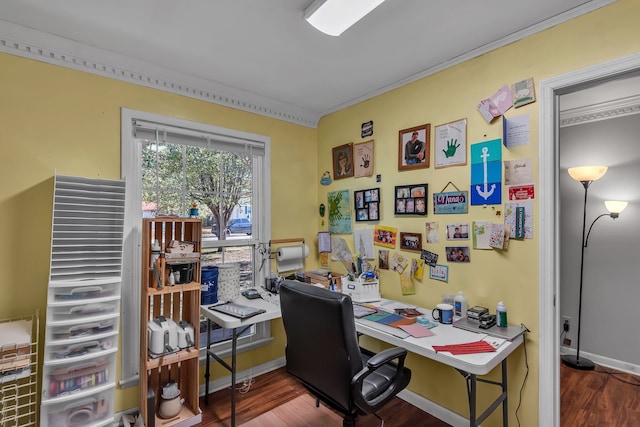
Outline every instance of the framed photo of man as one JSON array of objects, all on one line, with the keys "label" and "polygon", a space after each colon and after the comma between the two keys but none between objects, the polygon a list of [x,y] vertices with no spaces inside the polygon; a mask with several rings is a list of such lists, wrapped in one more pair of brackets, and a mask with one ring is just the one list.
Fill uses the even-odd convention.
[{"label": "framed photo of man", "polygon": [[398,154],[398,170],[407,170],[425,168],[430,167],[430,124],[426,124],[399,131]]}]

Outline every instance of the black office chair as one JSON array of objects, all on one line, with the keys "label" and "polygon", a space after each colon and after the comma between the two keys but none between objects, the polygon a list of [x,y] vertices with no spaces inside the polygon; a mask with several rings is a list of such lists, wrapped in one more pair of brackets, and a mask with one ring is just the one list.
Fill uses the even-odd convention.
[{"label": "black office chair", "polygon": [[375,354],[359,347],[354,318],[352,302],[349,296],[293,280],[285,280],[280,287],[280,297],[282,316],[287,339],[286,354],[287,371],[299,380],[318,400],[344,415],[343,426],[354,426],[357,415],[374,414],[397,394],[408,385],[412,372],[403,365],[408,350],[401,348],[391,348]]}]

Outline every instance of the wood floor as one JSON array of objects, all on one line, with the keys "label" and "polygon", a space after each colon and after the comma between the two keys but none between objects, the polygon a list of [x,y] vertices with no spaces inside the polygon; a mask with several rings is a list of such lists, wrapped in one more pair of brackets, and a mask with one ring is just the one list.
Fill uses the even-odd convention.
[{"label": "wood floor", "polygon": [[[561,365],[561,427],[640,427],[640,377],[622,373],[598,366],[595,371],[579,371]],[[238,426],[266,412],[307,392],[299,382],[286,373],[285,368],[281,368],[256,378],[249,391],[244,394],[236,392],[237,403],[236,422]],[[384,420],[387,427],[448,427],[449,425],[396,397],[392,402],[383,408],[378,414]],[[230,388],[213,393],[209,399],[209,405],[204,405],[204,397],[199,404],[203,412],[202,426],[211,427],[230,427]],[[379,421],[372,415],[357,419],[357,427],[370,427],[379,426]],[[525,420],[521,420],[522,427],[533,427]]]},{"label": "wood floor", "polygon": [[[239,426],[265,412],[308,392],[303,386],[286,372],[284,367],[255,378],[255,382],[246,394],[236,393],[236,425]],[[388,427],[450,427],[449,425],[426,413],[399,398],[395,398],[378,413]],[[202,426],[211,427],[231,427],[230,408],[230,389],[225,389],[212,394],[209,398],[209,405],[205,405],[204,398],[200,398],[200,406],[203,412]],[[373,415],[359,417],[356,421],[357,427],[376,427],[380,425],[380,421]]]},{"label": "wood floor", "polygon": [[582,371],[573,369],[561,364],[561,427],[635,427],[640,426],[640,377],[615,371],[596,365],[595,371]]}]

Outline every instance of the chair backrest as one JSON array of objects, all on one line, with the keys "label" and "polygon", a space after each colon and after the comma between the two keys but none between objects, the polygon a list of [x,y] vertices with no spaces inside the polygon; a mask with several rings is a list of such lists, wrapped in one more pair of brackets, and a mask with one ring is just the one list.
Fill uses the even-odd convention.
[{"label": "chair backrest", "polygon": [[352,302],[349,296],[300,282],[286,280],[281,284],[280,291],[281,311],[287,339],[286,353],[287,369],[318,396],[340,406],[350,412],[354,406],[351,394],[351,378],[363,368],[355,327]]}]

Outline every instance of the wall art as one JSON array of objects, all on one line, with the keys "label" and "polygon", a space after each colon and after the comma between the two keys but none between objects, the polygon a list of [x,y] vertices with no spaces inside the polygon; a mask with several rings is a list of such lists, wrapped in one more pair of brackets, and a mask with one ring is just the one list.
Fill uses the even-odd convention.
[{"label": "wall art", "polygon": [[467,119],[465,118],[456,121],[436,126],[434,130],[434,168],[442,168],[452,166],[467,165]]},{"label": "wall art", "polygon": [[407,250],[417,251],[422,252],[422,234],[418,233],[400,232],[400,248]]},{"label": "wall art", "polygon": [[329,232],[335,234],[352,233],[351,222],[350,194],[349,190],[342,190],[340,191],[332,192],[328,193],[329,219]]},{"label": "wall art", "polygon": [[383,226],[376,226],[374,229],[374,244],[382,246],[391,248],[395,248],[396,244],[397,229],[393,227]]},{"label": "wall art", "polygon": [[354,169],[355,167],[354,177],[372,176],[374,169],[374,140],[370,140],[365,142],[354,144]]},{"label": "wall art", "polygon": [[353,155],[353,143],[341,145],[332,149],[333,153],[333,171],[334,179],[340,179],[354,176]]},{"label": "wall art", "polygon": [[427,215],[427,200],[428,184],[422,184],[399,186],[395,186],[395,215]]},{"label": "wall art", "polygon": [[380,188],[373,188],[372,189],[360,190],[354,191],[354,204],[356,215],[356,221],[379,221]]},{"label": "wall art", "polygon": [[407,170],[425,168],[429,167],[430,163],[430,123],[399,131],[398,154],[398,170]]}]

